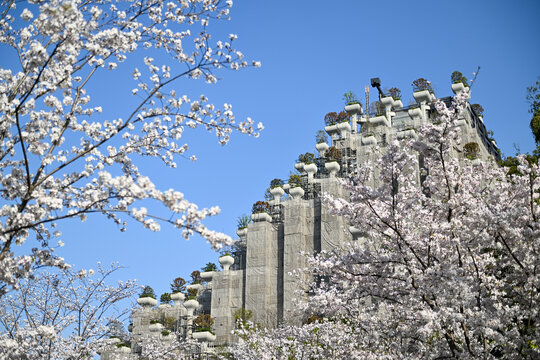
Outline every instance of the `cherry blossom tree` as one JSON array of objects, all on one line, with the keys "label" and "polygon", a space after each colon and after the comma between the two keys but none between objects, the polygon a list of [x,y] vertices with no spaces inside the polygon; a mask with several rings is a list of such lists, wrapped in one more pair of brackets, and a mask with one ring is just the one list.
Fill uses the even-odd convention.
[{"label": "cherry blossom tree", "polygon": [[[516,175],[492,161],[477,162],[455,156],[463,148],[457,119],[466,104],[468,94],[458,95],[449,109],[440,100],[436,104],[438,121],[426,123],[418,132],[418,138],[407,142],[392,142],[383,156],[361,168],[357,177],[342,184],[351,195],[346,199],[327,196],[325,200],[333,213],[345,218],[364,235],[342,248],[309,257],[308,271],[312,276],[301,291],[310,295],[302,305],[306,318],[315,315],[338,329],[326,332],[324,341],[317,340],[315,347],[322,345],[363,358],[437,358],[519,358],[536,359],[540,357],[540,333],[538,326],[540,303],[540,170],[537,164],[519,156]],[[325,358],[299,356],[306,335],[311,339],[324,328],[315,324],[258,332],[246,339],[236,352],[246,359],[258,351],[268,358]]]},{"label": "cherry blossom tree", "polygon": [[0,298],[0,359],[79,359],[91,357],[110,344],[109,331],[128,315],[129,310],[120,310],[127,307],[122,302],[131,298],[139,289],[133,281],[121,282],[114,286],[109,284],[109,277],[121,267],[114,265],[107,268],[98,265],[97,269],[76,271],[69,269],[50,272],[44,269],[37,270],[31,277],[20,281],[20,288]]},{"label": "cherry blossom tree", "polygon": [[[181,157],[195,159],[195,155],[187,156],[188,145],[181,142],[184,131],[200,127],[216,134],[219,144],[227,144],[233,131],[256,136],[263,126],[248,119],[238,123],[229,104],[219,107],[211,103],[206,96],[178,92],[174,86],[182,79],[202,79],[209,83],[216,83],[218,70],[261,66],[259,62],[248,63],[241,52],[232,47],[236,34],[221,40],[213,39],[207,29],[209,23],[228,19],[232,1],[210,0],[183,0],[179,1],[145,0],[128,1],[98,0],[92,1],[68,0],[34,1],[22,4],[12,0],[1,0],[0,5],[0,47],[3,53],[14,53],[18,61],[9,68],[0,68],[0,195],[2,199],[0,210],[0,283],[4,292],[28,274],[34,264],[62,265],[63,261],[53,256],[49,246],[54,238],[61,235],[58,225],[63,219],[78,218],[83,222],[90,214],[100,214],[113,221],[123,230],[129,217],[153,231],[158,231],[162,222],[180,229],[185,239],[197,232],[215,248],[232,242],[229,236],[208,229],[201,221],[220,212],[218,207],[200,209],[177,190],[159,190],[148,176],[139,171],[136,160],[145,157],[153,158],[164,166],[174,168]],[[133,105],[110,110],[92,102],[91,93],[100,89],[89,85],[94,78],[120,70],[128,59],[141,64],[133,70],[134,83],[125,90],[134,97]],[[32,254],[15,255],[14,246],[24,244],[30,238],[38,241]],[[141,200],[158,202],[163,210],[150,212],[139,204]]]}]

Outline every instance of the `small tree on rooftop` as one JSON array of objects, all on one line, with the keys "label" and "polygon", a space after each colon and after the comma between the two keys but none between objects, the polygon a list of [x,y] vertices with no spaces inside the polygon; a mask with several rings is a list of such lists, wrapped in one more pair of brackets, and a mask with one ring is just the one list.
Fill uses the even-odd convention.
[{"label": "small tree on rooftop", "polygon": [[323,130],[318,130],[315,137],[316,141],[317,144],[322,143],[327,143],[328,139],[327,135],[326,134]]},{"label": "small tree on rooftop", "polygon": [[343,100],[345,103],[345,105],[360,104],[361,106],[361,103],[358,98],[356,94],[351,91],[349,91],[343,95]]},{"label": "small tree on rooftop", "polygon": [[270,206],[268,202],[264,201],[258,201],[252,205],[252,212],[253,214],[262,213],[270,213]]},{"label": "small tree on rooftop", "polygon": [[160,302],[163,304],[170,304],[171,300],[171,294],[167,292],[166,292],[162,294],[161,294],[160,298]]},{"label": "small tree on rooftop", "polygon": [[196,331],[212,331],[212,328],[214,324],[214,320],[211,316],[210,314],[206,314],[202,313],[204,314],[199,314],[194,320],[194,324],[196,328]]},{"label": "small tree on rooftop", "polygon": [[297,161],[297,162],[306,164],[310,164],[314,163],[315,159],[315,155],[312,153],[306,152],[308,153],[300,154]]},{"label": "small tree on rooftop", "polygon": [[341,151],[335,147],[331,146],[327,151],[325,155],[328,161],[335,161],[339,162],[341,159]]},{"label": "small tree on rooftop", "polygon": [[200,284],[202,279],[201,279],[200,275],[200,271],[196,270],[194,270],[191,274],[191,284]]},{"label": "small tree on rooftop", "polygon": [[467,78],[460,72],[458,71],[454,71],[451,75],[451,81],[453,84],[460,83],[468,87],[469,85]]},{"label": "small tree on rooftop", "polygon": [[288,185],[289,183],[291,187],[300,187],[302,182],[301,181],[301,176],[297,174],[293,174],[289,176]]},{"label": "small tree on rooftop", "polygon": [[476,114],[480,116],[483,116],[484,109],[483,108],[480,104],[472,104],[471,107],[475,113]]},{"label": "small tree on rooftop", "polygon": [[185,288],[186,280],[181,277],[176,277],[170,285],[172,293],[185,293],[186,287]]},{"label": "small tree on rooftop", "polygon": [[272,189],[278,187],[282,187],[284,185],[284,181],[280,179],[274,178],[276,179],[271,180],[270,184],[270,188]]},{"label": "small tree on rooftop", "polygon": [[142,298],[146,297],[150,297],[154,299],[155,299],[155,294],[153,288],[149,286],[145,286],[143,289],[143,291],[140,295],[139,297]]},{"label": "small tree on rooftop", "polygon": [[393,87],[388,90],[389,95],[395,100],[397,100],[401,99],[401,91],[400,89],[396,87]]},{"label": "small tree on rooftop", "polygon": [[245,214],[237,218],[237,227],[238,229],[242,229],[247,228],[247,227],[251,221],[251,217],[249,215]]},{"label": "small tree on rooftop", "polygon": [[433,92],[433,90],[430,81],[427,80],[423,78],[418,78],[412,82],[413,91],[418,92],[418,91],[427,90],[431,92]]},{"label": "small tree on rooftop", "polygon": [[212,262],[208,262],[202,269],[202,271],[207,272],[217,271],[217,266],[216,264]]}]

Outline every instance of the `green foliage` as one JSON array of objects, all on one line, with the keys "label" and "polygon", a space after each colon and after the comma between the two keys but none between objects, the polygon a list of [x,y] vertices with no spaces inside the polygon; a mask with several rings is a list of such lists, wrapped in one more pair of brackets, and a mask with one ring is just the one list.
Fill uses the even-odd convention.
[{"label": "green foliage", "polygon": [[469,84],[467,79],[462,73],[458,71],[454,71],[451,75],[451,81],[453,84],[460,83],[460,82],[465,86],[469,87]]},{"label": "green foliage", "polygon": [[483,107],[479,104],[472,104],[471,107],[475,113],[476,114],[480,116],[483,116],[484,111]]},{"label": "green foliage", "polygon": [[540,146],[540,108],[534,115],[531,120],[530,125],[531,130],[535,139],[536,144]]},{"label": "green foliage", "polygon": [[199,314],[194,320],[194,324],[197,330],[198,329],[204,329],[199,331],[211,331],[212,328],[214,324],[214,319],[209,315],[211,314]]},{"label": "green foliage", "polygon": [[430,81],[427,80],[423,78],[418,78],[412,82],[413,91],[415,92],[424,90],[428,90],[429,92],[433,92]]},{"label": "green foliage", "polygon": [[359,104],[361,105],[361,103],[356,95],[351,90],[343,95],[343,99],[346,105]]},{"label": "green foliage", "polygon": [[181,277],[179,277],[175,279],[174,278],[173,283],[170,284],[171,290],[172,293],[176,293],[180,292],[181,293],[185,293],[186,288],[185,287],[186,281]]},{"label": "green foliage", "polygon": [[205,272],[217,271],[217,266],[216,264],[212,262],[209,262],[201,269]]},{"label": "green foliage", "polygon": [[252,205],[252,213],[254,214],[259,213],[263,213],[265,212],[269,214],[270,212],[270,206],[268,202],[264,201],[258,201]]},{"label": "green foliage", "polygon": [[335,161],[339,162],[341,159],[341,151],[335,147],[332,146],[326,151],[325,156],[328,161]]},{"label": "green foliage", "polygon": [[538,79],[534,85],[527,88],[527,92],[526,99],[530,106],[529,111],[529,112],[533,114],[537,114],[540,110],[540,77],[538,77]]},{"label": "green foliage", "polygon": [[202,279],[201,279],[200,275],[200,271],[196,270],[194,270],[191,274],[191,284],[200,284]]},{"label": "green foliage", "polygon": [[197,296],[197,292],[198,293],[197,289],[192,288],[188,288],[190,289],[187,289],[188,297],[187,295],[187,300],[195,300]]},{"label": "green foliage", "polygon": [[[523,175],[519,172],[518,167],[520,164],[517,157],[507,156],[509,157],[502,157],[504,158],[500,161],[500,165],[505,167],[508,169],[507,172],[508,175],[512,175],[516,174],[519,175]],[[540,147],[537,147],[532,154],[525,154],[525,158],[528,163],[538,165],[540,157]]]},{"label": "green foliage", "polygon": [[175,317],[171,316],[164,316],[162,323],[167,330],[174,331],[177,320]]},{"label": "green foliage", "polygon": [[480,151],[478,144],[474,142],[471,142],[464,145],[464,154],[467,159],[472,160],[476,159],[477,158]]},{"label": "green foliage", "polygon": [[300,187],[302,183],[301,178],[301,176],[296,174],[292,174],[289,178],[288,183],[291,187],[291,188],[296,187]]},{"label": "green foliage", "polygon": [[243,327],[247,327],[248,320],[249,321],[250,321],[253,315],[252,311],[244,308],[241,308],[236,310],[233,314],[236,324],[237,327],[241,326]]},{"label": "green foliage", "polygon": [[170,333],[170,331],[166,329],[164,330],[160,333],[164,336],[168,336]]},{"label": "green foliage", "polygon": [[298,162],[306,164],[310,164],[314,163],[315,159],[315,155],[312,153],[306,152],[308,153],[300,154],[297,161]]},{"label": "green foliage", "polygon": [[282,187],[284,185],[284,181],[280,179],[274,178],[276,179],[271,180],[270,184],[270,188],[272,189],[278,187]]},{"label": "green foliage", "polygon": [[171,294],[167,292],[166,292],[162,294],[161,294],[160,298],[160,302],[163,304],[170,304],[171,300]]},{"label": "green foliage", "polygon": [[315,137],[316,141],[317,144],[322,143],[327,143],[328,139],[327,135],[326,135],[325,131],[321,130],[318,130]]},{"label": "green foliage", "polygon": [[153,288],[149,286],[145,286],[142,293],[140,294],[139,298],[150,297],[154,299],[156,298],[155,295]]},{"label": "green foliage", "polygon": [[389,95],[395,100],[397,100],[401,99],[401,92],[399,88],[393,87],[388,90]]},{"label": "green foliage", "polygon": [[247,228],[247,227],[251,221],[251,217],[249,215],[245,214],[237,218],[237,227],[238,229],[242,229]]},{"label": "green foliage", "polygon": [[116,346],[117,348],[126,347],[130,348],[131,347],[130,343],[123,342],[121,343],[117,343]]},{"label": "green foliage", "polygon": [[161,320],[155,319],[151,320],[150,319],[150,324],[161,324]]}]

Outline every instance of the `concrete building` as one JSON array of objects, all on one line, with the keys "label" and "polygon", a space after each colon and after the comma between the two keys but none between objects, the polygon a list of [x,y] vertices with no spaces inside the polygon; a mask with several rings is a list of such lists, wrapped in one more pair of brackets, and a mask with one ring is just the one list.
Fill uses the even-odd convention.
[{"label": "concrete building", "polygon": [[[150,320],[167,317],[175,317],[180,335],[189,338],[195,334],[190,330],[194,315],[198,313],[208,313],[215,319],[214,330],[215,336],[205,337],[202,341],[212,345],[202,347],[202,352],[211,351],[212,346],[226,345],[236,341],[231,332],[235,325],[235,312],[243,308],[253,312],[253,321],[265,327],[275,327],[282,323],[299,324],[304,320],[295,310],[295,298],[306,295],[298,294],[299,286],[298,278],[291,275],[292,271],[306,266],[304,253],[311,254],[340,247],[345,242],[358,240],[362,235],[342,218],[331,215],[321,201],[321,194],[326,193],[343,197],[348,196],[340,186],[338,179],[352,177],[367,159],[374,159],[384,152],[387,145],[395,139],[415,138],[417,129],[425,122],[434,121],[436,114],[433,106],[434,96],[428,89],[413,93],[416,104],[404,108],[402,101],[387,97],[380,98],[378,113],[366,114],[358,103],[344,107],[351,121],[328,126],[324,129],[331,136],[331,146],[339,150],[340,158],[336,163],[327,153],[330,147],[326,142],[315,145],[320,155],[313,164],[295,164],[301,175],[301,187],[293,187],[288,184],[270,190],[275,199],[269,202],[269,211],[252,215],[252,221],[246,228],[238,230],[239,241],[232,256],[220,257],[223,271],[201,273],[205,282],[199,289],[197,301],[188,302],[176,301],[174,306],[161,306],[153,309],[151,305],[133,313],[133,337],[132,352],[138,351],[144,344],[144,338],[152,335]],[[453,146],[452,155],[458,158],[470,157],[480,161],[499,158],[499,153],[496,144],[488,135],[481,116],[475,113],[472,106],[468,105],[459,117],[459,125],[462,131],[462,142]],[[457,94],[470,90],[462,84],[452,84],[452,91]],[[442,100],[448,104],[452,101],[449,97]],[[418,169],[423,165],[419,154]]]}]

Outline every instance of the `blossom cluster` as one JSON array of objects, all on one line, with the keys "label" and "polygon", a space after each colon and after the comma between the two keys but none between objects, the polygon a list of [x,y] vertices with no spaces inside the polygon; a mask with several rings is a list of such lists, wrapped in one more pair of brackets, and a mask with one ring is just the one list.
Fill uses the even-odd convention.
[{"label": "blossom cluster", "polygon": [[[178,159],[197,157],[188,154],[189,146],[181,141],[184,132],[194,128],[202,128],[216,135],[220,144],[227,144],[233,131],[256,136],[263,127],[252,120],[237,121],[230,105],[214,106],[205,95],[178,94],[173,85],[181,78],[200,78],[210,83],[217,83],[216,71],[260,66],[259,62],[248,63],[233,45],[236,35],[231,34],[226,41],[214,41],[207,29],[209,22],[228,19],[232,1],[208,0],[184,0],[176,3],[158,0],[114,1],[53,0],[31,4],[20,10],[15,2],[4,3],[0,9],[0,47],[17,55],[19,63],[11,69],[0,68],[0,194],[2,201],[0,208],[0,282],[13,286],[17,279],[28,274],[32,267],[20,264],[38,257],[14,257],[13,248],[31,238],[39,240],[42,249],[54,257],[48,246],[51,239],[61,235],[56,226],[62,219],[79,218],[83,221],[92,213],[102,214],[116,223],[121,230],[125,229],[127,217],[133,219],[152,231],[160,230],[160,223],[168,223],[180,229],[186,239],[194,233],[201,234],[215,249],[231,242],[230,236],[207,229],[202,220],[219,212],[218,208],[200,209],[177,191],[157,189],[152,180],[140,171],[136,161],[144,157],[155,159],[164,166],[176,168]],[[145,52],[144,61],[132,71],[136,84],[126,90],[134,95],[135,105],[114,112],[125,112],[121,117],[111,117],[102,106],[93,103],[89,83],[100,73],[116,71],[141,50]],[[163,213],[151,213],[135,206],[142,200],[162,204]]]}]

